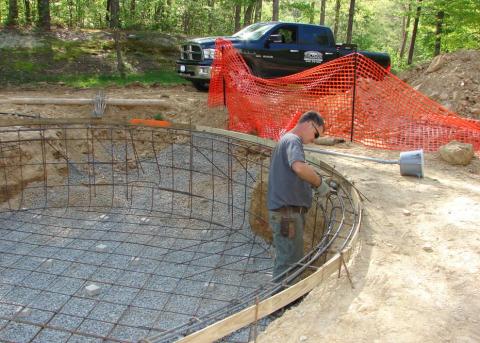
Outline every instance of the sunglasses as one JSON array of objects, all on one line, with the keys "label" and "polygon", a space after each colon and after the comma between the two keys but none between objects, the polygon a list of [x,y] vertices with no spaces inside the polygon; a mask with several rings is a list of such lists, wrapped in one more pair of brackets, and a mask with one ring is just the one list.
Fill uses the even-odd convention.
[{"label": "sunglasses", "polygon": [[320,134],[318,130],[312,122],[312,124],[313,128],[315,129],[315,133],[314,135],[315,139],[319,138]]}]

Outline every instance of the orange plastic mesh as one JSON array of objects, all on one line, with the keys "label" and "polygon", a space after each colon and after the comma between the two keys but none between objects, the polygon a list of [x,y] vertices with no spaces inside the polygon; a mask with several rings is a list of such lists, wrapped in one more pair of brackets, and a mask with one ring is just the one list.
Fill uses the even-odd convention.
[{"label": "orange plastic mesh", "polygon": [[460,117],[417,91],[371,60],[357,53],[346,56],[290,76],[273,79],[263,79],[252,75],[245,61],[229,41],[219,39],[216,43],[216,55],[212,68],[209,97],[209,106],[226,105],[229,113],[229,129],[249,133],[276,140],[295,125],[300,115],[307,110],[317,110],[326,120],[326,135],[340,137],[374,147],[386,149],[399,150],[423,149],[427,151],[435,151],[442,145],[454,140],[473,144],[475,151],[480,152],[480,121]]}]

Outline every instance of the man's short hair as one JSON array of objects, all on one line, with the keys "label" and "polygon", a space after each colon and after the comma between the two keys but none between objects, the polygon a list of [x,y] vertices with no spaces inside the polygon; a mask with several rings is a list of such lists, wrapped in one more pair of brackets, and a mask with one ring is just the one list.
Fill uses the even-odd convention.
[{"label": "man's short hair", "polygon": [[319,126],[324,126],[324,120],[317,111],[307,111],[300,117],[299,122],[300,123],[311,121],[318,125]]}]

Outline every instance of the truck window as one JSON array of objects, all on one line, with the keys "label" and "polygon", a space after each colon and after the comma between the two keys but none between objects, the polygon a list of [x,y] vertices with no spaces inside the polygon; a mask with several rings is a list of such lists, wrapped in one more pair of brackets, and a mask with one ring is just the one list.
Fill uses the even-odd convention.
[{"label": "truck window", "polygon": [[282,39],[282,43],[287,44],[296,44],[297,42],[297,29],[293,27],[282,27],[271,33],[274,35],[281,35]]},{"label": "truck window", "polygon": [[302,28],[303,31],[301,44],[308,45],[329,45],[329,38],[327,33],[328,33],[326,29],[315,27],[306,26]]},{"label": "truck window", "polygon": [[266,32],[272,28],[275,24],[273,23],[255,23],[241,30],[233,35],[233,37],[236,37],[242,40],[255,40],[259,38]]}]

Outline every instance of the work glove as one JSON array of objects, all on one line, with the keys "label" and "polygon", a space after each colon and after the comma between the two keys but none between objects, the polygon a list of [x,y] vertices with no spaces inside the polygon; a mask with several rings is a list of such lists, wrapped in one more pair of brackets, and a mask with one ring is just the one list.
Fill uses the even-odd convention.
[{"label": "work glove", "polygon": [[322,178],[322,182],[321,182],[320,186],[314,189],[315,195],[319,197],[327,197],[331,194],[336,194],[338,189],[338,184],[333,180],[329,178]]}]

